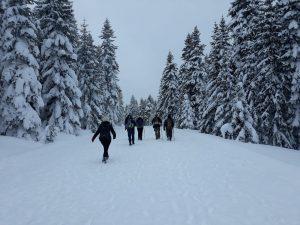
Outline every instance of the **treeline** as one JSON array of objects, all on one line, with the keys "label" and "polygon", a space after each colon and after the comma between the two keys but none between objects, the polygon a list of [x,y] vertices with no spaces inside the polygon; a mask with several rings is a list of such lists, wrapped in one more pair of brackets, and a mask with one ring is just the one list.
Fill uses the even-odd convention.
[{"label": "treeline", "polygon": [[1,100],[0,107],[0,134],[36,140],[44,140],[51,142],[59,132],[77,135],[81,128],[95,130],[103,114],[108,115],[114,123],[118,123],[122,120],[124,111],[122,92],[118,84],[118,77],[119,67],[116,61],[116,53],[117,47],[114,43],[115,38],[113,30],[108,20],[105,21],[101,34],[101,42],[99,46],[95,45],[93,39],[84,22],[79,33],[77,27],[71,1],[67,0],[42,0],[38,1],[26,0],[2,0],[0,6],[0,72],[0,96]]},{"label": "treeline", "polygon": [[145,125],[151,125],[151,122],[153,118],[157,112],[157,101],[150,95],[145,99],[141,98],[139,102],[137,100],[134,96],[132,96],[130,102],[125,108],[125,115],[131,114],[133,117],[134,118],[141,117],[144,119]]},{"label": "treeline", "polygon": [[165,117],[169,113],[175,117],[178,128],[187,128],[199,130],[204,133],[220,136],[224,138],[296,149],[300,149],[300,21],[300,5],[298,0],[234,0],[229,11],[230,19],[229,23],[225,22],[224,18],[214,26],[210,51],[207,57],[204,53],[205,46],[201,43],[199,31],[197,27],[187,36],[182,54],[183,63],[179,68],[174,62],[172,53],[169,53],[161,81],[157,110]]}]

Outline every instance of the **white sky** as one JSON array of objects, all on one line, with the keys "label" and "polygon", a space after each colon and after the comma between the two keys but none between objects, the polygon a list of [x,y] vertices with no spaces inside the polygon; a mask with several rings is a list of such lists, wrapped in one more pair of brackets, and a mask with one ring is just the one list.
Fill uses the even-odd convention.
[{"label": "white sky", "polygon": [[108,18],[111,22],[117,38],[116,43],[119,47],[117,53],[118,61],[120,66],[119,83],[123,91],[125,103],[129,101],[131,95],[133,94],[138,98],[147,96],[150,94],[157,98],[161,75],[165,64],[168,51],[171,50],[174,54],[176,62],[180,63],[181,51],[184,46],[184,41],[187,33],[192,31],[194,26],[198,26],[201,33],[201,39],[204,44],[209,45],[212,30],[214,22],[219,22],[222,15],[226,16],[232,0],[73,0],[74,4],[75,13],[79,26],[85,18],[96,42],[99,43],[99,35],[105,18]]}]

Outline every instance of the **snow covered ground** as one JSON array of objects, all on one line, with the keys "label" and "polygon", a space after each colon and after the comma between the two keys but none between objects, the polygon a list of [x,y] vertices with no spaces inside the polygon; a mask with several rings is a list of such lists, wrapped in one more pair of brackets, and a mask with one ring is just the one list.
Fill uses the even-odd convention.
[{"label": "snow covered ground", "polygon": [[118,139],[111,145],[109,164],[100,164],[100,143],[91,143],[91,133],[84,131],[80,137],[61,135],[56,143],[47,145],[6,137],[0,137],[0,225],[147,225],[288,225],[300,225],[300,152],[273,147],[240,143],[198,133],[194,131],[176,131],[176,142],[154,141],[152,128],[146,129],[146,140],[132,147],[128,146],[126,135],[122,128],[117,128]]}]

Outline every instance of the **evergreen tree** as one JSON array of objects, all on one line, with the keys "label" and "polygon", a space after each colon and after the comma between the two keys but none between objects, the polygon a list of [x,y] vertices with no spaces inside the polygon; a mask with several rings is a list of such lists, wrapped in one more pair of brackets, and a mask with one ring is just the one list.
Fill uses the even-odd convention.
[{"label": "evergreen tree", "polygon": [[130,103],[128,107],[128,114],[131,114],[133,118],[136,118],[138,116],[139,112],[139,105],[135,97],[133,96],[132,95],[130,102]]},{"label": "evergreen tree", "polygon": [[[251,89],[256,86],[251,82],[254,75],[253,71],[255,67],[252,63],[252,58],[256,58],[252,55],[255,51],[252,47],[254,37],[252,33],[253,32],[252,28],[255,27],[255,23],[257,20],[257,12],[258,0],[234,0],[228,14],[232,17],[230,25],[232,35],[233,43],[231,62],[231,68],[232,76],[235,80],[234,90],[233,96],[235,96],[232,102],[231,123],[227,123],[221,127],[222,132],[224,135],[224,128],[232,128],[228,129],[232,135],[232,138],[247,142],[250,141],[257,143],[256,132],[254,128],[255,121],[252,119],[256,117],[255,107],[249,108],[249,99],[254,99],[255,90]],[[250,62],[246,60],[251,59]],[[232,124],[229,127],[228,124]]]},{"label": "evergreen tree", "polygon": [[[211,50],[207,59],[207,84],[205,88],[205,97],[204,99],[205,103],[203,109],[199,128],[201,132],[209,134],[212,134],[213,129],[215,125],[214,121],[215,113],[217,105],[217,100],[216,102],[215,97],[211,97],[214,93],[217,86],[217,82],[218,76],[220,73],[220,64],[219,66],[220,58],[220,54],[221,46],[217,45],[220,44],[219,39],[219,26],[215,22],[213,34],[212,35]],[[216,95],[218,94],[217,92]]]},{"label": "evergreen tree", "polygon": [[100,48],[99,63],[101,75],[105,82],[103,87],[104,93],[104,104],[105,102],[104,108],[106,115],[108,115],[115,124],[118,120],[117,110],[118,106],[118,90],[119,88],[117,75],[119,71],[119,67],[116,58],[116,52],[117,46],[114,45],[115,38],[113,29],[111,28],[110,21],[106,20],[103,27],[101,36],[100,36],[103,42]]},{"label": "evergreen tree", "polygon": [[299,22],[300,14],[300,6],[298,0],[279,0],[277,6],[276,18],[279,23],[279,36],[281,43],[280,54],[280,58],[282,62],[281,69],[281,76],[285,77],[286,80],[292,82],[285,85],[285,89],[288,89],[286,94],[287,98],[290,98],[291,120],[288,127],[293,127],[293,134],[295,142],[296,148],[300,149],[300,50]]},{"label": "evergreen tree", "polygon": [[275,5],[273,4],[273,0],[265,0],[261,7],[261,17],[258,24],[260,31],[256,43],[256,47],[258,54],[257,58],[259,62],[257,66],[257,80],[256,84],[259,85],[257,101],[256,105],[259,122],[257,128],[262,143],[284,147],[293,148],[294,143],[290,128],[288,126],[288,122],[289,114],[286,96],[284,93],[284,84],[288,83],[285,76],[283,76],[279,73],[282,67],[279,56],[279,50],[281,45],[278,33],[279,24],[276,15]]},{"label": "evergreen tree", "polygon": [[[223,137],[226,138],[237,140],[244,142],[258,143],[258,136],[253,126],[253,120],[251,115],[249,111],[248,105],[246,102],[243,84],[239,79],[242,78],[236,76],[236,80],[234,81],[233,90],[233,95],[234,97],[231,102],[231,112],[229,113],[230,117],[229,122],[225,123],[220,129]],[[236,69],[232,69],[233,75]]]},{"label": "evergreen tree", "polygon": [[[96,86],[91,83],[97,82],[96,76],[99,74],[96,74],[96,67],[97,65],[95,47],[93,43],[93,39],[90,33],[87,29],[87,25],[85,21],[82,25],[80,39],[79,38],[78,59],[78,75],[79,87],[82,93],[81,100],[82,107],[83,111],[83,116],[81,120],[81,125],[83,129],[91,128],[93,123],[99,124],[100,116],[97,112],[102,110],[100,109],[97,110],[93,109],[93,114],[96,110],[96,116],[92,116],[91,104],[91,100],[98,101],[92,106],[100,107],[96,104],[100,103],[98,99],[101,99],[102,96],[98,94],[95,99],[94,95],[92,100],[92,94],[93,95],[97,94],[97,91],[92,88]],[[91,120],[92,118],[97,120]]]},{"label": "evergreen tree", "polygon": [[143,119],[145,117],[146,105],[146,101],[142,98],[141,97],[139,104],[139,111],[138,116],[142,117]]},{"label": "evergreen tree", "polygon": [[194,115],[193,110],[191,106],[191,103],[187,94],[185,94],[182,108],[181,113],[181,118],[180,120],[181,122],[179,127],[183,129],[193,129],[194,127]]},{"label": "evergreen tree", "polygon": [[[0,24],[4,23],[3,22],[2,18],[4,13],[6,2],[6,0],[2,0],[0,3]],[[2,48],[0,47],[0,71],[2,71],[2,59],[3,55]],[[2,75],[0,72],[0,96],[2,96],[3,86],[1,77]],[[2,42],[2,37],[3,35],[1,29],[0,30],[0,46],[2,46],[3,45]],[[1,111],[0,113],[0,120],[1,118]]]},{"label": "evergreen tree", "polygon": [[145,116],[145,118],[144,119],[146,124],[149,125],[151,124],[152,119],[154,116],[156,112],[156,106],[155,101],[151,95],[149,95],[146,101]]},{"label": "evergreen tree", "polygon": [[42,58],[41,62],[42,68],[42,80],[43,88],[42,93],[45,104],[43,112],[43,119],[46,126],[47,141],[52,141],[58,132],[63,132],[71,134],[78,134],[80,129],[80,118],[82,117],[81,100],[80,102],[81,93],[78,87],[78,83],[77,76],[74,70],[77,60],[76,50],[74,49],[75,43],[76,28],[72,5],[69,0],[42,0],[37,3],[36,13],[39,20],[41,31],[42,44],[41,49]]},{"label": "evergreen tree", "polygon": [[184,94],[187,94],[191,102],[191,106],[194,113],[194,128],[197,128],[199,125],[199,120],[201,116],[201,112],[203,103],[202,101],[204,97],[205,80],[206,78],[204,62],[204,45],[201,44],[200,37],[200,33],[197,27],[195,27],[193,33],[188,35],[184,45],[186,45],[183,51],[182,58],[184,62],[180,69],[179,75],[180,85],[181,101],[183,99]]},{"label": "evergreen tree", "polygon": [[233,55],[237,68],[236,72],[238,76],[242,76],[241,80],[243,83],[246,102],[249,106],[249,108],[253,121],[255,127],[258,122],[257,119],[257,114],[256,110],[255,101],[257,99],[258,85],[255,81],[257,74],[256,67],[257,69],[257,49],[255,49],[255,44],[258,32],[259,27],[257,25],[259,21],[259,11],[261,0],[234,0],[230,9],[229,14],[232,19],[230,25],[232,33],[233,39]]},{"label": "evergreen tree", "polygon": [[29,0],[8,0],[2,17],[1,32],[1,48],[3,55],[1,63],[1,85],[3,89],[1,94],[0,113],[0,134],[5,135],[19,137],[30,139],[38,140],[40,136],[41,120],[39,116],[39,110],[43,105],[43,101],[41,97],[41,90],[42,86],[38,80],[39,72],[38,74],[39,65],[37,61],[39,54],[39,50],[37,44],[36,26],[34,24],[32,14],[29,5],[33,2]]},{"label": "evergreen tree", "polygon": [[230,51],[231,47],[229,41],[229,33],[223,16],[219,26],[215,25],[213,37],[212,48],[209,59],[210,63],[208,78],[208,83],[206,92],[206,96],[208,96],[206,100],[205,109],[203,113],[200,126],[200,130],[203,132],[220,136],[221,132],[220,128],[229,121],[230,117],[230,112],[232,96],[232,75],[230,72],[229,65]]},{"label": "evergreen tree", "polygon": [[177,114],[178,112],[177,108],[178,100],[178,83],[177,79],[178,76],[177,71],[178,71],[176,63],[173,62],[174,58],[171,52],[169,52],[165,69],[164,69],[161,81],[160,88],[158,104],[158,110],[163,116],[164,114],[166,118],[168,114],[172,114],[173,118],[177,118]]}]

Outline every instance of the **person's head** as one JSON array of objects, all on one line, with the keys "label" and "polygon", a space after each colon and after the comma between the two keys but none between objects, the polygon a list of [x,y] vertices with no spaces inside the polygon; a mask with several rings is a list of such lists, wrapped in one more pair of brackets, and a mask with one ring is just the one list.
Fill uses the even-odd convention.
[{"label": "person's head", "polygon": [[132,115],[130,114],[128,114],[128,118],[131,119],[132,119]]},{"label": "person's head", "polygon": [[171,120],[172,116],[171,114],[170,114],[168,114],[168,118],[170,118]]},{"label": "person's head", "polygon": [[102,117],[102,122],[108,121],[109,123],[109,117],[105,115],[103,116]]}]

